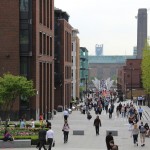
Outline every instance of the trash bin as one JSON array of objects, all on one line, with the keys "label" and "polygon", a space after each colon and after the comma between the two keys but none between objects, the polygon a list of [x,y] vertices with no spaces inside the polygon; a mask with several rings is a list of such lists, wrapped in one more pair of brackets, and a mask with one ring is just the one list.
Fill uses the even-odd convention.
[{"label": "trash bin", "polygon": [[53,110],[54,115],[56,115],[56,110]]},{"label": "trash bin", "polygon": [[47,114],[47,118],[49,121],[52,117],[52,114],[53,113],[49,112]]},{"label": "trash bin", "polygon": [[57,111],[59,112],[63,112],[63,106],[59,105],[58,104]]}]

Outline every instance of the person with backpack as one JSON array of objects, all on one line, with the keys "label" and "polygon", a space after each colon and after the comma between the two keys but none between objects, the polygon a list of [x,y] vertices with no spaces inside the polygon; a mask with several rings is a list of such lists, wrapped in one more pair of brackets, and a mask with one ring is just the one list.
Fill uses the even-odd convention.
[{"label": "person with backpack", "polygon": [[139,127],[140,133],[141,145],[142,147],[145,146],[145,140],[146,130],[143,124],[143,122],[141,122],[141,125]]}]

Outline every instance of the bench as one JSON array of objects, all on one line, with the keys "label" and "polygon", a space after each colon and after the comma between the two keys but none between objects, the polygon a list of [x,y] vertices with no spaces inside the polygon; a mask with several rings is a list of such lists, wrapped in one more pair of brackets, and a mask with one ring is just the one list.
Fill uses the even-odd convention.
[{"label": "bench", "polygon": [[84,130],[73,130],[73,135],[84,135]]},{"label": "bench", "polygon": [[112,134],[112,136],[118,136],[118,131],[116,130],[106,130],[106,135],[108,135],[110,131]]},{"label": "bench", "polygon": [[0,149],[3,148],[26,148],[31,147],[31,140],[30,139],[24,140],[23,139],[21,140],[7,141],[6,142],[2,140],[0,140]]}]

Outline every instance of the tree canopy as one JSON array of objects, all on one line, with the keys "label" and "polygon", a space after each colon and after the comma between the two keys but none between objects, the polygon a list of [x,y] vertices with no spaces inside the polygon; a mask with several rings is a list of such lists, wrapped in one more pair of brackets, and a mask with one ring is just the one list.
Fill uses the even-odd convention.
[{"label": "tree canopy", "polygon": [[143,86],[145,90],[149,95],[150,93],[150,46],[148,42],[148,40],[145,44],[143,51],[142,66],[141,65],[142,73],[142,80]]},{"label": "tree canopy", "polygon": [[35,95],[35,89],[33,87],[33,82],[31,80],[27,80],[27,78],[22,76],[15,76],[11,74],[5,74],[1,77],[0,78],[0,102],[3,109],[3,110],[8,111],[10,111],[12,108],[13,104],[15,101],[19,96],[24,97],[27,101],[28,99],[28,98]]}]

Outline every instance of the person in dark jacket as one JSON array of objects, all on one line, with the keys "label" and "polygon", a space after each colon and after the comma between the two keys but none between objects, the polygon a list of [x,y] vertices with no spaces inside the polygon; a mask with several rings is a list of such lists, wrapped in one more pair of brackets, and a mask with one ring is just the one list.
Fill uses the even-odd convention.
[{"label": "person in dark jacket", "polygon": [[98,115],[94,121],[94,124],[96,132],[96,135],[99,135],[99,126],[101,126],[101,121]]},{"label": "person in dark jacket", "polygon": [[42,146],[44,149],[45,150],[47,150],[45,146],[46,142],[46,130],[44,130],[44,126],[42,124],[41,129],[39,132],[39,150],[41,150]]},{"label": "person in dark jacket", "polygon": [[47,128],[51,127],[51,122],[47,120],[46,121],[47,125],[46,126]]},{"label": "person in dark jacket", "polygon": [[106,137],[106,142],[107,150],[111,150],[112,146],[111,148],[110,141],[113,141],[114,140],[111,132],[109,132],[109,133]]}]

